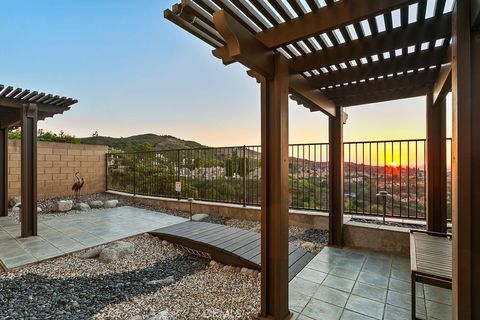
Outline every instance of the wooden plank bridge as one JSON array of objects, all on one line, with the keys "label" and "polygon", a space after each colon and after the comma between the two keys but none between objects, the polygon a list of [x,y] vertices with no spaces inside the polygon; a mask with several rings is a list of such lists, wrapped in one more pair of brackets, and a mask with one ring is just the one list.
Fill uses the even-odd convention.
[{"label": "wooden plank bridge", "polygon": [[[181,246],[208,254],[210,258],[224,264],[261,270],[261,237],[259,233],[245,230],[224,225],[202,222],[188,221],[171,226],[162,228],[149,232],[149,233],[162,239]],[[314,255],[292,244],[289,244],[289,281],[305,267]]]}]

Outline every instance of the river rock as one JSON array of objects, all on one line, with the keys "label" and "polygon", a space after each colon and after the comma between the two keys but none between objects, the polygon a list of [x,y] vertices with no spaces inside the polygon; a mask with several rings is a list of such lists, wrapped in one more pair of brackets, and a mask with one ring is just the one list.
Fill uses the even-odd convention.
[{"label": "river rock", "polygon": [[71,200],[58,200],[60,201],[56,201],[54,205],[53,211],[58,212],[66,212],[71,210],[73,206],[73,201]]},{"label": "river rock", "polygon": [[99,261],[106,263],[109,263],[120,259],[125,256],[134,252],[134,246],[132,243],[124,241],[119,241],[108,244],[101,252],[98,257]]},{"label": "river rock", "polygon": [[201,221],[205,219],[210,215],[207,214],[196,214],[192,216],[192,221]]},{"label": "river rock", "polygon": [[175,280],[173,276],[169,276],[169,277],[163,279],[157,280],[152,280],[147,282],[146,284],[149,285],[167,285],[175,282]]},{"label": "river rock", "polygon": [[118,204],[119,201],[117,200],[106,200],[104,203],[104,208],[115,208]]},{"label": "river rock", "polygon": [[98,200],[93,200],[88,203],[91,208],[102,208],[104,204],[103,203],[102,201]]},{"label": "river rock", "polygon": [[90,204],[89,206],[87,203],[76,203],[73,207],[74,210],[81,211],[86,211],[91,210]]}]

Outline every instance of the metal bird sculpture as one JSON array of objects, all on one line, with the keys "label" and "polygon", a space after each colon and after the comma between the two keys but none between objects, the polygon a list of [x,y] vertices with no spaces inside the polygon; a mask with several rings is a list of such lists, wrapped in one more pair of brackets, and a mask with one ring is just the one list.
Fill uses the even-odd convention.
[{"label": "metal bird sculpture", "polygon": [[73,191],[76,198],[78,198],[80,194],[80,192],[84,184],[84,179],[82,176],[80,179],[79,174],[81,173],[77,172],[76,171],[75,176],[76,180],[72,187],[72,191]]}]

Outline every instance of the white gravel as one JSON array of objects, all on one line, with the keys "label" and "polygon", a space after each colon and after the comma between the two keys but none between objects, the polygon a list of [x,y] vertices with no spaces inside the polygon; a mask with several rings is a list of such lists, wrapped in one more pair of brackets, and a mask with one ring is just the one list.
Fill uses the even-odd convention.
[{"label": "white gravel", "polygon": [[[148,235],[141,235],[127,240],[135,245],[135,252],[114,263],[104,264],[95,259],[85,259],[79,258],[85,251],[47,261],[7,274],[0,274],[0,319],[15,319],[19,318],[38,319],[147,319],[165,310],[176,319],[255,319],[260,309],[260,282],[257,277],[208,267],[209,261],[188,255],[171,245],[163,245],[159,239]],[[172,276],[176,282],[167,281],[161,282],[157,285],[147,284],[149,281],[165,279]]]}]

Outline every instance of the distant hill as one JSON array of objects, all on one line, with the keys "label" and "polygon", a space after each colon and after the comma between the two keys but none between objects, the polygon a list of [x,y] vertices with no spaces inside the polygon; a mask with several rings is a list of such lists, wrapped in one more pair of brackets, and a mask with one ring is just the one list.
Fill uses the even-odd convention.
[{"label": "distant hill", "polygon": [[99,144],[106,145],[112,148],[124,150],[128,147],[136,146],[146,142],[152,145],[154,150],[176,149],[199,148],[204,146],[194,141],[183,140],[169,135],[158,135],[149,133],[151,134],[145,134],[119,138],[103,136],[80,138],[81,143],[88,144]]}]

